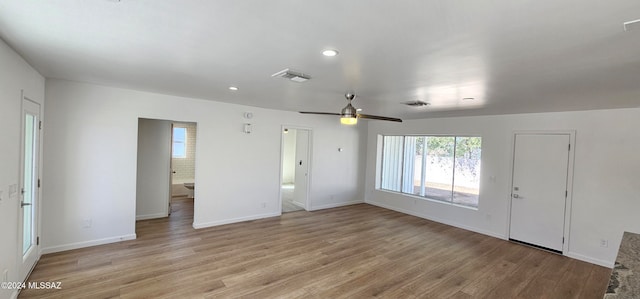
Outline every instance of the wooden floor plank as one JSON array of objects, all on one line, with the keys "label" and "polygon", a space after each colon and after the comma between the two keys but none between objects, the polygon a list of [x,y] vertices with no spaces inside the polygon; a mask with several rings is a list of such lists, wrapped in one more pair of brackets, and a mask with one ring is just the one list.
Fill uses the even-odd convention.
[{"label": "wooden floor plank", "polygon": [[224,298],[235,297],[258,298],[593,298],[602,297],[610,273],[609,269],[431,221],[365,204],[311,212],[294,212],[271,218],[196,230],[192,228],[193,216],[193,201],[184,198],[173,202],[171,217],[140,221],[135,225],[138,239],[46,255],[41,258],[28,280],[32,282],[61,281],[62,290],[24,289],[19,298]]}]

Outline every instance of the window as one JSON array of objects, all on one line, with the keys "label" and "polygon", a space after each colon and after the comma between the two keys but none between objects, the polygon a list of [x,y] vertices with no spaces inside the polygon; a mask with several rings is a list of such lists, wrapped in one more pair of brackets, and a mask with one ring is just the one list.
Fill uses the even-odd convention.
[{"label": "window", "polygon": [[174,127],[173,130],[172,158],[186,158],[186,146],[187,128],[181,127]]},{"label": "window", "polygon": [[471,207],[478,207],[480,169],[481,165],[481,137],[447,136],[383,136],[381,170],[381,189],[409,194],[449,203]]}]

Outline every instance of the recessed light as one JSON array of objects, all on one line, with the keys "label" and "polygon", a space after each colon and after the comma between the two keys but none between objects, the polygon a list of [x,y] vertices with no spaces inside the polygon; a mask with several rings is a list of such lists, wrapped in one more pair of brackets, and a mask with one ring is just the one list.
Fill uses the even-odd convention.
[{"label": "recessed light", "polygon": [[229,90],[236,91],[238,90],[238,87],[232,86],[231,87],[230,85]]},{"label": "recessed light", "polygon": [[471,97],[465,97],[467,98],[462,98],[463,101],[468,101],[475,100],[475,98]]},{"label": "recessed light", "polygon": [[337,55],[338,55],[338,51],[336,50],[331,49],[327,49],[322,52],[322,53],[324,56],[333,57]]}]

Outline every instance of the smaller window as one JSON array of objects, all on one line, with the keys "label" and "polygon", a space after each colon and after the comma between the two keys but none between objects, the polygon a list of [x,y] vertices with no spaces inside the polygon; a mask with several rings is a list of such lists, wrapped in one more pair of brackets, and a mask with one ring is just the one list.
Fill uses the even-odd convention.
[{"label": "smaller window", "polygon": [[186,144],[187,132],[187,128],[179,127],[173,127],[173,135],[172,158],[186,158]]}]

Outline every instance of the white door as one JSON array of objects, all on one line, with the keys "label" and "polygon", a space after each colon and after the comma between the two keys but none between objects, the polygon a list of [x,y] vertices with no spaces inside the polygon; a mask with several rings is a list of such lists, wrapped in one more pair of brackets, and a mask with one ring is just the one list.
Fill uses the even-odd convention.
[{"label": "white door", "polygon": [[309,152],[310,131],[303,129],[296,129],[296,140],[295,165],[294,186],[293,202],[300,206],[305,207],[308,211],[308,183],[310,165]]},{"label": "white door", "polygon": [[569,162],[570,134],[516,134],[515,139],[511,209],[510,239],[516,240],[561,252],[563,248],[563,243],[568,170]]},{"label": "white door", "polygon": [[170,128],[170,139],[169,143],[170,149],[171,149],[168,157],[167,157],[169,161],[169,182],[168,205],[168,215],[170,216],[172,211],[171,204],[172,206],[172,202],[171,202],[173,195],[174,176],[176,172],[173,167],[173,155],[174,147],[173,149],[174,139],[174,125],[175,124],[171,123]]},{"label": "white door", "polygon": [[38,235],[39,227],[39,160],[40,134],[40,105],[24,97],[22,101],[21,148],[20,188],[19,223],[19,231],[18,235],[20,250],[20,257],[18,262],[20,266],[20,279],[24,281],[36,263],[39,257],[39,239]]},{"label": "white door", "polygon": [[169,214],[169,205],[171,194],[170,186],[171,180],[171,121],[140,118],[138,124],[137,186],[136,195],[136,220],[149,219],[167,217]]}]

